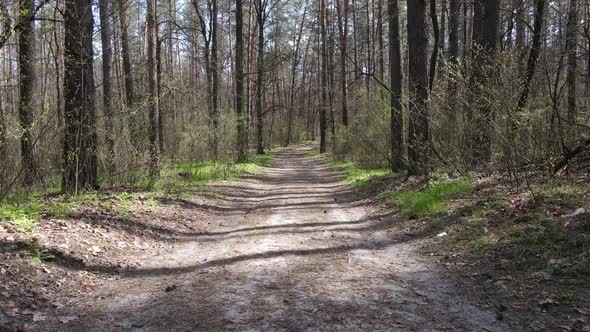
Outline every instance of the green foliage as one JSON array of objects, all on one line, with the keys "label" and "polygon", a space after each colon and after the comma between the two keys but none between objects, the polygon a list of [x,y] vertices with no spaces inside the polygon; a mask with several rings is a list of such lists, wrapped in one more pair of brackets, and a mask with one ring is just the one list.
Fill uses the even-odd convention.
[{"label": "green foliage", "polygon": [[321,152],[320,154],[319,150],[314,150],[309,152],[308,152],[304,154],[304,157],[307,158],[314,158],[319,157],[321,156]]},{"label": "green foliage", "polygon": [[53,255],[46,249],[36,241],[32,241],[27,247],[21,250],[24,255],[29,256],[34,264],[42,264],[42,263],[54,260],[56,257]]},{"label": "green foliage", "polygon": [[367,189],[371,181],[376,178],[381,177],[392,175],[391,171],[387,169],[373,169],[363,168],[357,167],[354,163],[350,162],[342,161],[333,161],[332,164],[336,167],[346,172],[345,180],[351,182],[351,186],[358,189],[363,190]]},{"label": "green foliage", "polygon": [[392,201],[399,206],[402,213],[407,216],[423,216],[429,213],[442,211],[446,209],[448,200],[459,195],[468,193],[472,191],[472,182],[468,179],[461,179],[457,180],[443,181],[440,180],[432,181],[422,190],[414,190],[404,191],[394,194]]}]

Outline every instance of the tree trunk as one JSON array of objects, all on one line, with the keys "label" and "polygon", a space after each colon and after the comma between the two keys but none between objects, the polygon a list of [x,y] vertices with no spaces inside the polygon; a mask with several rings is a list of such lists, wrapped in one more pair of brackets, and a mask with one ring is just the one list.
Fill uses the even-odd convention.
[{"label": "tree trunk", "polygon": [[[449,5],[450,16],[449,19],[449,62],[451,66],[451,71],[457,71],[459,62],[459,20],[460,0],[450,0]],[[453,109],[456,104],[457,94],[457,83],[454,77],[451,77],[448,82],[449,97],[448,99],[449,111]]]},{"label": "tree trunk", "polygon": [[21,153],[22,183],[26,188],[33,184],[36,171],[33,139],[32,134],[34,118],[33,96],[34,84],[34,64],[35,42],[35,33],[34,22],[32,17],[35,5],[34,0],[24,0],[19,2],[19,10],[21,14],[18,31],[18,43],[19,85],[19,121],[22,132],[21,137]]},{"label": "tree trunk", "polygon": [[567,26],[566,47],[566,51],[568,62],[567,78],[566,78],[568,90],[568,96],[567,100],[568,110],[568,127],[573,128],[577,118],[577,110],[576,99],[577,95],[576,90],[577,60],[577,47],[578,43],[577,38],[578,35],[577,30],[578,27],[577,0],[570,0],[569,15]]},{"label": "tree trunk", "polygon": [[525,0],[514,0],[515,2],[514,6],[516,10],[516,26],[515,47],[518,57],[517,59],[518,63],[519,76],[524,76],[526,67],[524,59],[526,52],[526,48],[525,31],[527,23],[525,9]]},{"label": "tree trunk", "polygon": [[94,106],[95,90],[93,75],[93,47],[92,43],[93,25],[92,5],[90,0],[66,0],[64,11],[65,42],[64,57],[65,85],[64,89],[65,103],[64,117],[65,125],[63,178],[62,183],[62,191],[70,193],[77,193],[81,190],[96,189],[98,185],[97,176],[97,153],[96,130],[96,119]]},{"label": "tree trunk", "polygon": [[129,113],[128,121],[128,125],[130,132],[130,138],[131,142],[135,142],[139,141],[139,124],[134,122],[138,120],[134,115],[136,111],[135,108],[135,95],[131,62],[127,16],[127,6],[128,0],[117,0],[121,32],[121,54],[123,65],[123,75],[125,86],[125,104],[126,108]]},{"label": "tree trunk", "polygon": [[523,83],[523,88],[519,99],[518,106],[519,110],[527,106],[530,87],[535,72],[540,50],[542,34],[545,5],[546,0],[537,0],[536,5],[536,10],[533,29],[533,42],[531,48],[525,77]]},{"label": "tree trunk", "polygon": [[326,7],[325,0],[320,0],[320,17],[319,15],[320,23],[321,45],[321,88],[320,123],[320,153],[324,153],[328,151],[326,146],[327,142],[326,137],[327,131],[327,114],[326,110],[328,106],[328,98],[327,94],[328,84],[328,60],[327,47],[326,24]]},{"label": "tree trunk", "polygon": [[404,165],[403,160],[403,121],[402,98],[402,76],[400,22],[400,16],[398,0],[388,0],[389,32],[389,61],[390,69],[391,91],[391,167],[392,171],[397,172],[401,171]]},{"label": "tree trunk", "polygon": [[377,13],[378,14],[377,21],[377,28],[378,50],[377,60],[378,70],[378,76],[382,81],[385,75],[384,58],[384,40],[383,33],[384,35],[383,28],[383,0],[378,0]]},{"label": "tree trunk", "polygon": [[430,61],[429,74],[429,90],[432,91],[436,74],[436,66],[438,61],[438,57],[440,45],[440,37],[438,19],[436,11],[436,0],[430,0],[430,15],[432,23],[434,39],[434,44],[432,53]]},{"label": "tree trunk", "polygon": [[342,118],[342,123],[344,127],[348,127],[349,123],[348,116],[348,91],[347,72],[348,54],[347,49],[348,41],[347,43],[348,35],[348,18],[349,0],[336,0],[336,6],[338,21],[338,25],[340,45],[340,51],[341,59],[340,63],[341,77],[341,86]]},{"label": "tree trunk", "polygon": [[212,110],[211,116],[212,132],[212,152],[214,160],[218,160],[219,156],[218,145],[218,121],[219,123],[218,104],[219,78],[218,69],[219,71],[218,50],[218,0],[212,0],[211,25],[211,58],[212,62],[211,64],[212,86],[211,96]]},{"label": "tree trunk", "polygon": [[244,115],[244,81],[243,62],[244,58],[243,17],[243,5],[242,0],[236,0],[236,58],[235,62],[236,88],[236,105],[237,127],[237,162],[245,162],[248,158],[248,138],[245,123],[246,119]]},{"label": "tree trunk", "polygon": [[[478,0],[474,5],[474,28],[473,41],[474,45],[473,56],[473,89],[472,93],[482,93],[480,86],[487,90],[490,89],[489,83],[494,81],[493,77],[497,75],[495,67],[497,45],[498,41],[499,3],[496,1],[490,1]],[[476,120],[471,125],[472,163],[479,164],[483,164],[489,161],[491,157],[491,148],[493,111],[488,103],[484,102],[475,110],[471,107],[468,118]]]},{"label": "tree trunk", "polygon": [[105,120],[105,142],[107,146],[107,153],[106,162],[108,174],[112,176],[116,172],[115,163],[115,125],[112,107],[113,93],[111,75],[113,59],[111,28],[110,25],[109,0],[99,0],[100,23],[101,27],[102,61],[103,87],[103,108]]},{"label": "tree trunk", "polygon": [[360,78],[361,74],[359,67],[360,67],[359,60],[359,45],[358,20],[357,16],[358,8],[356,0],[352,0],[352,15],[353,23],[352,21],[353,29],[353,42],[354,52],[353,57],[355,72],[354,80],[356,81]]},{"label": "tree trunk", "polygon": [[286,144],[287,146],[291,144],[292,137],[293,123],[294,111],[295,107],[296,81],[296,72],[300,62],[301,44],[307,13],[307,5],[306,3],[304,10],[297,38],[295,45],[295,50],[293,60],[291,66],[291,77],[290,90],[289,107],[287,130],[287,140]]},{"label": "tree trunk", "polygon": [[147,5],[147,55],[148,77],[149,92],[148,93],[149,121],[150,126],[149,131],[150,153],[149,171],[151,184],[159,178],[160,174],[159,161],[160,163],[159,131],[159,108],[158,85],[157,62],[157,45],[158,41],[157,36],[156,9],[156,0],[148,0]]},{"label": "tree trunk", "polygon": [[408,39],[409,61],[409,104],[410,116],[408,145],[409,164],[408,171],[410,175],[423,175],[428,173],[427,164],[430,154],[429,120],[427,106],[428,92],[427,51],[428,41],[426,31],[426,4],[425,0],[416,0],[407,3],[408,15]]},{"label": "tree trunk", "polygon": [[257,66],[256,99],[256,118],[257,140],[257,154],[264,154],[263,135],[263,94],[264,72],[264,28],[266,17],[265,9],[266,5],[266,0],[256,0],[257,7],[256,9],[256,13],[258,28],[258,43]]}]

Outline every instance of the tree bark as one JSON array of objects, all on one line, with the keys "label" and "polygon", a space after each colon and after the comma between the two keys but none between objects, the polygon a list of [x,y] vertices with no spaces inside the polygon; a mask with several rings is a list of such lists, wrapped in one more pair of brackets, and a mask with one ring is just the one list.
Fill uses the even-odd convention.
[{"label": "tree bark", "polygon": [[244,50],[243,23],[243,4],[242,0],[236,0],[236,58],[235,62],[236,88],[236,105],[237,127],[237,162],[245,162],[248,158],[248,137],[245,124],[246,120],[244,113],[244,74],[243,70]]},{"label": "tree bark", "polygon": [[518,110],[527,106],[530,90],[530,86],[535,72],[540,50],[545,6],[545,0],[536,0],[536,10],[533,29],[533,42],[530,51],[527,68],[523,82],[523,88],[521,92],[518,104]]},{"label": "tree bark", "polygon": [[160,170],[159,165],[160,161],[159,126],[159,107],[157,61],[157,46],[158,42],[157,35],[156,10],[156,0],[148,0],[147,5],[147,55],[148,77],[149,93],[148,91],[149,124],[150,159],[149,166],[150,180],[152,184],[160,177]]},{"label": "tree bark", "polygon": [[21,130],[21,166],[23,170],[22,175],[22,182],[25,187],[28,187],[34,183],[36,170],[32,132],[34,125],[34,109],[33,105],[34,73],[35,35],[33,16],[35,4],[34,0],[23,0],[19,2],[20,20],[17,31],[18,38],[19,89],[19,119]]},{"label": "tree bark", "polygon": [[[499,3],[496,1],[477,0],[474,5],[474,28],[473,41],[474,45],[473,56],[473,80],[472,93],[482,93],[481,88],[490,89],[489,84],[497,74],[495,67],[497,45],[499,38],[498,34],[499,14]],[[476,119],[471,125],[472,163],[477,164],[483,164],[489,161],[491,157],[491,149],[493,110],[490,105],[484,102],[476,109],[470,108],[469,115],[469,119]]]},{"label": "tree bark", "polygon": [[121,34],[121,54],[123,65],[123,76],[125,87],[125,102],[126,110],[129,114],[128,125],[130,132],[130,138],[131,142],[135,142],[139,140],[139,124],[134,122],[137,120],[135,116],[135,102],[136,104],[133,78],[132,73],[131,57],[130,52],[128,27],[127,16],[127,6],[128,0],[117,0]]},{"label": "tree bark", "polygon": [[320,0],[320,14],[319,18],[320,22],[321,46],[321,92],[320,115],[320,153],[327,153],[327,141],[326,137],[327,131],[327,114],[326,110],[328,106],[328,98],[327,94],[328,84],[328,60],[327,47],[326,24],[326,7],[325,0]]},{"label": "tree bark", "polygon": [[377,9],[377,15],[378,13],[377,22],[377,28],[378,50],[377,60],[378,70],[378,77],[383,80],[385,73],[384,54],[383,19],[383,0],[378,0]]},{"label": "tree bark", "polygon": [[97,170],[96,118],[94,109],[95,91],[93,73],[93,47],[92,43],[93,25],[92,5],[90,0],[66,0],[64,11],[65,42],[64,57],[65,84],[64,91],[65,100],[64,119],[65,124],[63,177],[62,182],[62,191],[70,193],[77,193],[81,190],[95,189],[98,187]]},{"label": "tree bark", "polygon": [[389,58],[391,89],[390,101],[391,123],[391,167],[392,171],[397,172],[401,171],[404,167],[403,158],[403,121],[402,98],[402,73],[400,31],[400,16],[398,0],[388,0],[389,36]]},{"label": "tree bark", "polygon": [[218,125],[219,121],[218,106],[219,76],[218,45],[218,0],[212,0],[211,25],[211,58],[212,62],[211,64],[212,86],[211,96],[212,108],[211,118],[212,130],[212,147],[213,159],[216,160],[219,158],[218,143]]},{"label": "tree bark", "polygon": [[430,155],[429,123],[427,106],[428,92],[427,51],[428,41],[426,31],[426,4],[425,0],[409,1],[407,5],[408,15],[409,84],[409,104],[410,116],[408,146],[409,165],[408,172],[411,175],[424,175],[428,173],[427,163]]},{"label": "tree bark", "polygon": [[[455,71],[458,70],[459,58],[459,20],[460,0],[450,0],[449,5],[449,10],[450,14],[449,21],[449,62],[451,66],[451,71]],[[455,78],[451,77],[448,82],[449,98],[449,110],[453,109],[453,106],[456,105],[457,93],[457,83]]]},{"label": "tree bark", "polygon": [[567,104],[568,106],[568,117],[569,127],[573,128],[577,118],[577,107],[576,103],[577,93],[576,79],[577,71],[577,42],[578,32],[577,34],[578,25],[577,0],[570,0],[569,15],[567,26],[566,47],[566,51],[568,62],[567,79],[566,77],[568,92]]},{"label": "tree bark", "polygon": [[341,82],[342,121],[343,127],[348,127],[349,123],[348,114],[348,82],[347,78],[348,74],[348,48],[347,50],[348,42],[348,23],[349,0],[336,0],[336,7],[337,13],[340,49],[341,61],[340,60]]},{"label": "tree bark", "polygon": [[432,23],[434,40],[434,44],[432,53],[430,61],[429,74],[429,90],[432,91],[435,79],[436,73],[436,67],[438,60],[440,44],[440,36],[438,19],[436,9],[436,0],[430,0],[430,15]]},{"label": "tree bark", "polygon": [[111,27],[110,25],[109,0],[99,0],[100,23],[101,27],[102,64],[103,86],[103,108],[105,120],[105,142],[107,146],[106,168],[110,176],[116,173],[115,161],[116,156],[115,145],[115,125],[112,104],[113,96],[112,91],[113,91],[111,75],[113,59]]},{"label": "tree bark", "polygon": [[258,27],[258,44],[257,63],[256,96],[256,118],[257,140],[257,154],[261,155],[264,154],[263,135],[263,94],[264,72],[264,27],[266,19],[266,10],[267,0],[255,0],[256,8],[256,15]]}]

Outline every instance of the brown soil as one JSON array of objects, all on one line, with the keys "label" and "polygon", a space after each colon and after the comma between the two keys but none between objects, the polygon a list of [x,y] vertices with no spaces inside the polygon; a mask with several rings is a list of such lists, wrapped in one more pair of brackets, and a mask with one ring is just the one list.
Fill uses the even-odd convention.
[{"label": "brown soil", "polygon": [[[467,286],[459,286],[448,273],[420,254],[412,236],[390,230],[397,217],[380,211],[378,206],[340,180],[342,176],[318,159],[303,158],[309,148],[299,146],[276,155],[273,167],[239,181],[217,185],[218,197],[212,200],[198,196],[187,199],[167,199],[161,207],[137,206],[129,219],[118,219],[101,211],[84,211],[73,221],[47,221],[40,232],[40,242],[59,254],[55,262],[42,266],[24,265],[25,258],[18,254],[18,244],[3,245],[0,281],[12,303],[0,312],[0,325],[5,324],[7,330],[67,331],[330,330],[469,331],[506,331],[510,329],[492,304],[475,301]],[[88,231],[93,242],[88,245],[56,237]],[[19,300],[14,297],[17,286],[23,293]],[[41,279],[46,285],[40,288]]]}]

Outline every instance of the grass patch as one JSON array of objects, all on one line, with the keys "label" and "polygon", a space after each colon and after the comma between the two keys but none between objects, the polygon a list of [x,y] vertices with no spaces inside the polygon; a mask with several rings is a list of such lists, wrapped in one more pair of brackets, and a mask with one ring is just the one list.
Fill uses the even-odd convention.
[{"label": "grass patch", "polygon": [[407,216],[424,216],[430,213],[444,211],[447,207],[447,202],[452,198],[462,194],[466,194],[472,191],[472,182],[468,179],[462,179],[458,180],[453,180],[446,182],[437,181],[429,183],[424,190],[412,190],[395,193],[392,199],[395,204],[398,205],[402,213]]},{"label": "grass patch", "polygon": [[304,154],[304,158],[310,158],[325,157],[328,162],[340,170],[344,171],[346,173],[345,180],[350,182],[352,187],[357,189],[364,190],[368,189],[372,180],[379,177],[383,177],[393,175],[391,171],[387,169],[372,169],[359,167],[354,163],[352,162],[336,160],[320,153],[319,150],[313,150]]},{"label": "grass patch", "polygon": [[320,150],[315,150],[308,152],[304,154],[304,157],[307,158],[314,158],[322,156],[322,154],[318,151]]},{"label": "grass patch", "polygon": [[[157,197],[174,194],[179,196],[194,194],[215,195],[205,187],[210,182],[215,181],[236,179],[249,173],[256,173],[263,167],[272,167],[272,155],[280,151],[275,149],[264,155],[253,155],[248,162],[238,164],[223,162],[180,163],[165,165],[162,169],[162,178],[149,191],[138,193],[123,192],[117,193],[102,192],[94,193],[84,193],[77,196],[62,195],[48,197],[40,193],[11,195],[0,201],[0,224],[11,230],[30,237],[41,220],[45,217],[64,219],[71,217],[79,207],[98,207],[113,211],[121,218],[129,218],[132,206],[141,200],[147,205],[152,206],[159,204]],[[147,188],[147,180],[139,186]]]},{"label": "grass patch", "polygon": [[364,190],[368,188],[372,180],[379,177],[389,176],[393,174],[390,170],[386,169],[370,169],[357,167],[354,163],[350,162],[342,161],[332,161],[332,164],[338,168],[346,172],[345,179],[350,182],[352,187],[357,189]]}]

